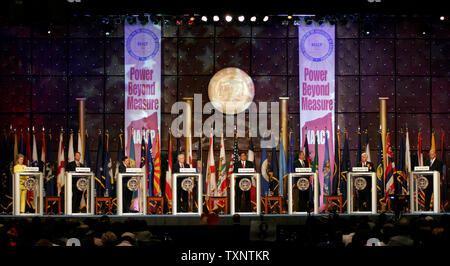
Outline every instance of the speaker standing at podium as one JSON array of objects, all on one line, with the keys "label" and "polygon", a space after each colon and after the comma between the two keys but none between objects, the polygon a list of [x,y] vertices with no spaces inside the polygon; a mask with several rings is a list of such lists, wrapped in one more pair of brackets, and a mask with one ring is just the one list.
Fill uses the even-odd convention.
[{"label": "speaker standing at podium", "polygon": [[[308,189],[301,191],[297,186],[297,181],[302,177],[295,177],[292,181],[292,193],[293,207],[294,211],[299,211],[297,212],[306,211],[308,207],[307,204],[309,200],[309,190],[313,188],[312,187],[311,184]],[[299,159],[294,161],[294,171],[295,169],[296,168],[308,168],[310,167],[309,163],[305,158],[305,154],[302,150],[299,154],[298,158]]]},{"label": "speaker standing at podium", "polygon": [[[78,181],[80,177],[76,177],[78,178],[72,178],[72,211],[75,212],[82,212],[82,209],[86,209],[86,205],[82,206],[80,206],[83,193],[86,193],[86,191],[80,191],[78,187],[77,186],[77,181]],[[79,152],[75,152],[74,157],[75,161],[69,162],[67,167],[67,171],[72,172],[76,171],[77,166],[78,167],[85,167],[83,166],[85,165],[80,162],[81,158],[81,153]]]},{"label": "speaker standing at podium", "polygon": [[[136,212],[132,210],[131,209],[131,202],[133,191],[130,190],[127,185],[129,180],[133,177],[131,176],[126,176],[122,178],[122,196],[123,208],[123,212]],[[125,156],[122,161],[119,165],[119,173],[126,173],[126,168],[130,168],[130,159],[126,156]]]},{"label": "speaker standing at podium", "polygon": [[[250,180],[250,185],[251,183],[251,176],[238,176],[240,177],[236,177],[236,181],[235,186],[239,187],[238,188],[234,188],[236,192],[235,197],[235,203],[237,207],[237,211],[251,212],[251,186],[248,190],[244,191],[242,189],[239,185],[241,180],[245,178],[249,178]],[[238,169],[241,168],[254,168],[253,162],[247,160],[247,156],[245,152],[241,152],[240,155],[240,160],[235,163],[234,166],[234,173],[239,173]],[[243,207],[241,206],[243,203]]]},{"label": "speaker standing at podium", "polygon": [[[25,182],[27,178],[27,176],[20,176],[20,213],[25,213],[26,203],[27,189],[25,186]],[[24,161],[24,155],[20,154],[17,154],[15,161],[16,164],[14,165],[13,172],[16,173],[23,172],[24,168],[25,168]]]},{"label": "speaker standing at podium", "polygon": [[[423,165],[425,166],[429,166],[430,171],[437,171],[441,174],[439,175],[442,176],[443,165],[441,161],[436,158],[436,154],[435,150],[430,150],[429,155],[429,160]],[[424,176],[428,181],[428,186],[423,190],[425,194],[425,211],[428,211],[432,209],[430,205],[431,201],[431,197],[433,193],[433,176],[431,175],[426,175],[428,176]],[[441,204],[439,203],[433,203],[436,204]]]},{"label": "speaker standing at podium", "polygon": [[[184,179],[185,178],[177,178],[177,195],[178,199],[173,199],[178,201],[179,198],[180,200],[180,204],[177,204],[177,211],[180,212],[188,212],[188,199],[189,193],[185,190],[183,189],[181,184]],[[190,168],[190,165],[187,163],[185,163],[185,155],[181,153],[182,154],[179,154],[177,158],[177,162],[173,165],[172,173],[180,173],[180,169],[183,168]]]},{"label": "speaker standing at podium", "polygon": [[[366,184],[364,188],[360,190],[357,190],[358,204],[358,210],[361,211],[367,211],[371,210],[371,204],[369,204],[369,200],[371,199],[371,188],[372,182],[371,177],[367,176],[361,176],[357,178],[363,178],[366,182],[365,181]],[[361,158],[361,162],[358,162],[357,167],[367,167],[369,172],[375,172],[374,164],[372,162],[368,161],[367,162],[368,154],[366,153],[362,153]]]}]

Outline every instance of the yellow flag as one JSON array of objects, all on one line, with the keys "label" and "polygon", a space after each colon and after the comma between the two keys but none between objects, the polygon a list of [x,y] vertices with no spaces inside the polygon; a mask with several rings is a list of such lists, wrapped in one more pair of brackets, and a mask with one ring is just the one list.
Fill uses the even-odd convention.
[{"label": "yellow flag", "polygon": [[429,150],[436,150],[435,139],[435,135],[433,130],[432,134],[431,143],[431,149]]}]

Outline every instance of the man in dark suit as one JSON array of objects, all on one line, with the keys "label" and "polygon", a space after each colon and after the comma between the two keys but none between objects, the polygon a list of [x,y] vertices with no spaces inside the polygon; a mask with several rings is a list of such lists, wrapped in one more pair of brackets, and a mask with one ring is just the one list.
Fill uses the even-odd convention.
[{"label": "man in dark suit", "polygon": [[[187,212],[189,211],[188,207],[189,199],[189,192],[185,191],[182,187],[181,185],[182,181],[186,178],[178,178],[177,181],[177,195],[178,199],[176,199],[177,201],[177,211],[180,212]],[[180,153],[177,158],[177,161],[173,165],[172,172],[173,174],[178,173],[180,173],[180,169],[183,168],[190,168],[189,164],[185,162],[185,155],[182,153]],[[192,195],[196,194],[194,193],[195,187],[192,192]],[[195,202],[195,198],[194,196],[194,200]]]},{"label": "man in dark suit", "polygon": [[[77,186],[77,182],[82,177],[78,176],[74,176],[72,179],[72,212],[76,213],[80,212],[84,212],[85,208],[86,207],[80,206],[80,202],[83,195],[83,191],[80,191]],[[79,152],[75,152],[74,157],[74,161],[68,163],[67,170],[67,171],[75,172],[77,167],[84,167],[84,164],[81,163],[81,153]]]},{"label": "man in dark suit", "polygon": [[[124,176],[122,179],[122,193],[123,211],[124,213],[131,212],[137,212],[132,210],[131,209],[131,201],[133,193],[127,186],[128,182],[133,176]],[[126,169],[130,167],[130,159],[126,156],[125,156],[122,161],[119,165],[119,173],[126,173]]]},{"label": "man in dark suit", "polygon": [[[235,190],[235,201],[236,211],[239,212],[239,211],[246,212],[251,212],[251,189],[244,191],[239,187],[239,183],[242,179],[246,178],[250,179],[250,182],[252,180],[252,176],[238,176],[240,177],[236,177]],[[248,161],[247,158],[246,152],[242,151],[241,153],[240,151],[240,157],[238,161],[234,163],[234,173],[238,173],[239,172],[238,168],[254,168],[253,162],[252,161]]]},{"label": "man in dark suit", "polygon": [[[358,210],[361,211],[369,211],[371,206],[370,202],[371,196],[371,178],[367,176],[361,176],[366,182],[366,186],[364,189],[360,190],[356,190],[357,192],[356,194],[358,202]],[[368,158],[368,154],[366,153],[362,153],[361,157],[361,161],[357,163],[357,167],[367,167],[369,172],[375,172],[375,168],[373,163],[367,160]]]},{"label": "man in dark suit", "polygon": [[[438,159],[437,158],[435,150],[430,150],[429,155],[429,160],[425,162],[424,166],[429,166],[430,171],[438,171],[441,177],[442,175],[443,167],[443,163]],[[433,193],[433,179],[432,175],[428,175],[424,177],[427,178],[428,182],[428,186],[424,189],[425,197],[425,210],[428,211],[432,209],[432,206],[430,205],[431,201],[431,197]]]},{"label": "man in dark suit", "polygon": [[[306,190],[303,191],[298,188],[297,184],[298,180],[302,177],[294,177],[292,181],[292,185],[293,209],[295,211],[302,212],[306,212],[308,207],[309,195],[311,188],[312,190],[312,186],[311,186]],[[295,172],[295,168],[309,168],[310,166],[309,162],[307,161],[305,157],[305,153],[301,150],[298,156],[298,160],[294,160],[294,170]],[[311,204],[309,205],[312,205],[312,201]]]}]

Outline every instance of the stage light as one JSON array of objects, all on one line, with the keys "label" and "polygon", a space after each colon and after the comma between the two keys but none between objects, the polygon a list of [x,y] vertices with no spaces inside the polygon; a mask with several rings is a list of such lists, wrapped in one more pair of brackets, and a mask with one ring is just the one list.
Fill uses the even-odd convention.
[{"label": "stage light", "polygon": [[47,34],[48,32],[49,36],[51,34],[51,30],[48,30]]},{"label": "stage light", "polygon": [[208,19],[207,16],[202,16],[201,20],[205,22],[207,22]]},{"label": "stage light", "polygon": [[256,22],[256,16],[252,16],[250,19],[251,22]]},{"label": "stage light", "polygon": [[242,22],[245,20],[245,17],[241,15],[241,16],[238,17],[238,19],[241,23]]},{"label": "stage light", "polygon": [[195,19],[196,18],[192,16],[192,18],[191,16],[189,20],[193,22]]},{"label": "stage light", "polygon": [[233,16],[227,15],[226,14],[225,19],[227,22],[231,22],[233,18],[231,17]]},{"label": "stage light", "polygon": [[268,16],[264,16],[263,21],[266,22],[270,19],[269,18]]},{"label": "stage light", "polygon": [[440,16],[440,20],[442,21],[445,20],[445,16]]},{"label": "stage light", "polygon": [[288,15],[287,18],[290,20],[293,18],[292,15]]},{"label": "stage light", "polygon": [[218,20],[219,22],[219,16],[215,15],[213,18],[213,21],[217,22]]}]

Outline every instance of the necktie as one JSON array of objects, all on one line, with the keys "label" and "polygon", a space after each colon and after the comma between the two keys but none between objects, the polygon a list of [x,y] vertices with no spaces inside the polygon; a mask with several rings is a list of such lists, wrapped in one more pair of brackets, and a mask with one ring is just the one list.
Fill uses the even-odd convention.
[{"label": "necktie", "polygon": [[180,168],[184,168],[184,164],[180,164]]},{"label": "necktie", "polygon": [[77,163],[77,167],[79,167],[80,166],[78,160]]},{"label": "necktie", "polygon": [[302,167],[304,167],[304,161],[302,159],[301,162]]},{"label": "necktie", "polygon": [[244,169],[245,167],[245,161],[242,161],[242,165]]}]

